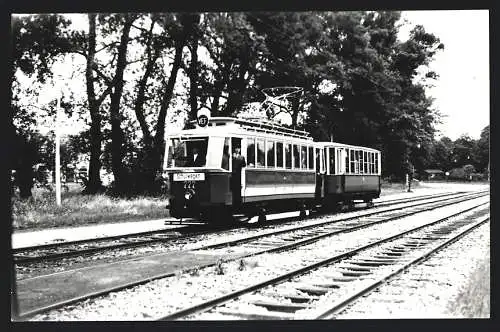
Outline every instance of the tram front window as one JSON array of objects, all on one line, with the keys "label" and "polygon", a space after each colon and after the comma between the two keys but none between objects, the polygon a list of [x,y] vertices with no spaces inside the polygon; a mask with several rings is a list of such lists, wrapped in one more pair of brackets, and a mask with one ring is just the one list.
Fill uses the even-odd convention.
[{"label": "tram front window", "polygon": [[201,138],[173,138],[169,140],[169,144],[167,164],[167,168],[176,167],[206,167],[206,161],[208,142],[208,137],[203,137]]}]

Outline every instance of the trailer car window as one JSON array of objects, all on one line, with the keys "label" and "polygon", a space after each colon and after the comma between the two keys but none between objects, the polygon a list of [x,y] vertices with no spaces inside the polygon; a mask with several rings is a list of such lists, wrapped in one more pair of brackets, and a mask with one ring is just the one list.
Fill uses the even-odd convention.
[{"label": "trailer car window", "polygon": [[224,142],[223,153],[222,159],[221,166],[223,169],[229,170],[229,165],[230,155],[229,150],[230,152],[230,138],[228,137],[226,137]]},{"label": "trailer car window", "polygon": [[374,172],[374,153],[372,152],[370,152],[370,173],[373,174]]},{"label": "trailer car window", "polygon": [[359,151],[359,173],[363,174],[365,169],[364,167],[365,163],[365,160],[364,151]]},{"label": "trailer car window", "polygon": [[366,173],[370,173],[369,166],[370,162],[369,157],[370,153],[368,152],[366,152],[365,170]]},{"label": "trailer car window", "polygon": [[313,170],[314,168],[314,151],[312,146],[309,146],[308,149],[308,157],[309,169]]},{"label": "trailer car window", "polygon": [[291,169],[292,167],[292,144],[288,143],[285,146],[285,164],[287,169]]},{"label": "trailer car window", "polygon": [[273,141],[266,141],[266,145],[267,163],[267,167],[270,168],[274,168],[275,166],[275,142]]},{"label": "trailer car window", "polygon": [[248,139],[247,150],[247,161],[248,167],[255,167],[255,139],[251,138]]},{"label": "trailer car window", "polygon": [[279,168],[283,168],[283,143],[281,142],[276,142],[276,167]]},{"label": "trailer car window", "polygon": [[300,154],[301,162],[301,168],[305,170],[306,168],[307,170],[307,155],[308,157],[307,150],[307,146],[301,146],[301,156]]},{"label": "trailer car window", "polygon": [[331,147],[329,149],[329,171],[331,175],[335,174],[335,149]]},{"label": "trailer car window", "polygon": [[262,139],[257,139],[257,164],[256,162],[257,167],[265,167],[265,141]]},{"label": "trailer car window", "polygon": [[296,169],[300,169],[300,151],[299,146],[298,146],[295,144],[293,144],[293,168]]},{"label": "trailer car window", "polygon": [[355,155],[354,150],[350,149],[349,152],[350,150],[349,156],[350,154],[350,162],[349,160],[350,168],[350,174],[353,174],[355,169]]}]

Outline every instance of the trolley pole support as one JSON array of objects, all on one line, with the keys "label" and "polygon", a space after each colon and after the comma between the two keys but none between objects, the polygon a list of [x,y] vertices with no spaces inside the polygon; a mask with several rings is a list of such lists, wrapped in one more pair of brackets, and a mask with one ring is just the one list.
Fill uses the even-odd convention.
[{"label": "trolley pole support", "polygon": [[56,202],[57,206],[61,206],[61,189],[60,166],[60,138],[59,117],[61,97],[62,93],[57,100],[56,112],[55,129],[55,180]]}]

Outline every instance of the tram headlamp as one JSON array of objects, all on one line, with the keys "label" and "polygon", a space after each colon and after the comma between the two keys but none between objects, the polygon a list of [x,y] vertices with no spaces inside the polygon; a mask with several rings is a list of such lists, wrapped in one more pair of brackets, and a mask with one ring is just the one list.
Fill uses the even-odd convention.
[{"label": "tram headlamp", "polygon": [[187,190],[189,191],[186,191],[184,196],[186,200],[190,200],[194,195],[194,192],[191,190]]}]

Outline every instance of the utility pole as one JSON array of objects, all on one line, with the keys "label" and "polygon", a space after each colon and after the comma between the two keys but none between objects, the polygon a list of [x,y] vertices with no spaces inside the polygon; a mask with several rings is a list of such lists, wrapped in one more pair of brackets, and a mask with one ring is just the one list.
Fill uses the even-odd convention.
[{"label": "utility pole", "polygon": [[56,189],[55,187],[56,195],[56,202],[57,206],[61,206],[61,194],[60,161],[60,135],[59,120],[60,106],[62,95],[62,91],[57,100],[56,112],[55,127],[55,150],[56,148],[55,155],[55,181]]}]

